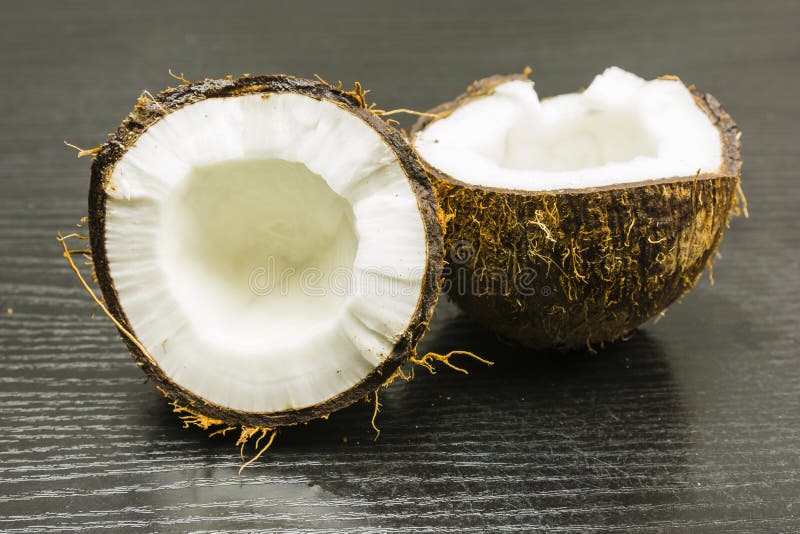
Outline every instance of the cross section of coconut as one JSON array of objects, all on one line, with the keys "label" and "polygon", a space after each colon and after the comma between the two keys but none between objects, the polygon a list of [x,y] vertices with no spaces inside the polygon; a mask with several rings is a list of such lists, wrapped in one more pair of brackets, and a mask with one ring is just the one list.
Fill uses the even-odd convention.
[{"label": "cross section of coconut", "polygon": [[318,418],[363,398],[390,377],[401,362],[413,354],[437,300],[442,263],[442,236],[434,194],[423,168],[401,135],[365,108],[363,98],[323,83],[283,75],[200,81],[143,98],[93,160],[89,208],[90,237],[95,271],[110,313],[124,328],[124,338],[137,362],[162,391],[182,407],[227,424],[269,428]]},{"label": "cross section of coconut", "polygon": [[446,219],[446,246],[452,254],[446,271],[449,294],[470,314],[500,334],[531,348],[590,346],[620,338],[690,290],[710,263],[732,214],[739,212],[741,156],[738,128],[713,96],[700,93],[670,75],[649,82],[613,66],[597,77],[585,91],[539,100],[532,82],[522,75],[492,77],[474,83],[461,97],[434,109],[415,124],[410,136],[433,181]]}]

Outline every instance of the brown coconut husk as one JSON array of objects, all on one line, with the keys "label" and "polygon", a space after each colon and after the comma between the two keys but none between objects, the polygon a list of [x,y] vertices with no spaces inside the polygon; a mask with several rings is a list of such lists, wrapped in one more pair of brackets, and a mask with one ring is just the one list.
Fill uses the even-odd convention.
[{"label": "brown coconut husk", "polygon": [[[446,251],[456,249],[466,243],[472,247],[467,261],[446,269],[451,297],[470,315],[499,334],[533,349],[593,347],[624,337],[643,322],[662,312],[697,283],[705,268],[709,268],[731,217],[747,211],[740,184],[742,162],[740,133],[734,121],[714,97],[689,86],[696,103],[718,129],[723,145],[723,163],[718,172],[575,190],[549,191],[508,190],[464,183],[424,161],[444,214]],[[521,75],[494,76],[473,83],[464,94],[427,112],[411,129],[411,139],[433,122],[447,116],[470,101],[491,94],[499,84],[527,78],[527,72]],[[535,273],[534,294],[519,294],[513,280]],[[458,276],[479,281],[477,290],[458,291]],[[508,282],[500,292],[492,288],[492,277],[501,272]]]}]

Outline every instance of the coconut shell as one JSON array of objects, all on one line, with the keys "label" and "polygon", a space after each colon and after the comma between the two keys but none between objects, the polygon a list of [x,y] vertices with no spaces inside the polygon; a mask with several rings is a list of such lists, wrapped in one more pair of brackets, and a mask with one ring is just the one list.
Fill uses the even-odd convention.
[{"label": "coconut shell", "polygon": [[382,363],[354,387],[321,403],[300,409],[268,413],[243,412],[218,405],[203,398],[172,381],[162,370],[154,359],[144,352],[120,329],[121,334],[137,364],[155,384],[181,411],[201,416],[218,424],[238,425],[244,428],[272,428],[299,423],[322,417],[365,398],[394,374],[399,365],[415,354],[415,349],[424,333],[438,298],[443,259],[443,243],[442,230],[437,218],[436,198],[426,174],[415,154],[401,134],[367,109],[360,86],[353,92],[347,92],[323,82],[298,78],[286,75],[271,75],[211,80],[185,84],[139,100],[133,110],[103,145],[92,161],[88,214],[91,247],[95,273],[109,311],[131,334],[136,335],[120,302],[109,267],[106,251],[105,230],[106,187],[116,164],[147,128],[168,114],[201,100],[250,94],[293,93],[331,102],[358,117],[378,132],[397,157],[416,196],[427,239],[427,266],[421,295],[409,327],[398,338],[393,350]]},{"label": "coconut shell", "polygon": [[[660,313],[695,285],[705,268],[709,267],[732,215],[739,212],[741,158],[740,135],[735,123],[714,97],[691,88],[694,99],[718,129],[723,145],[723,163],[718,172],[594,188],[542,192],[500,189],[464,183],[425,162],[445,217],[445,248],[452,253],[445,271],[447,292],[469,315],[501,335],[533,349],[591,347],[621,338],[648,319]],[[526,76],[494,76],[474,83],[465,94],[428,112],[436,117],[423,116],[411,130],[411,136],[470,101],[492,93],[497,85]]]}]

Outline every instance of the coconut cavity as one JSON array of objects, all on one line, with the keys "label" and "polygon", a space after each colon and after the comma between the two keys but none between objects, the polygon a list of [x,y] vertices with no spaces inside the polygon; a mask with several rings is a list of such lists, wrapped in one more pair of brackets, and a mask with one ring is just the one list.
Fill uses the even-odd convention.
[{"label": "coconut cavity", "polygon": [[300,163],[277,159],[235,160],[196,168],[168,195],[162,218],[161,255],[167,282],[201,340],[220,349],[256,350],[267,345],[282,346],[323,330],[339,322],[348,302],[350,279],[358,246],[353,209],[346,199],[335,193],[322,178]]},{"label": "coconut cavity", "polygon": [[[402,148],[400,138],[327,85],[285,77],[254,79],[214,82],[188,90],[207,91],[216,97],[199,100],[183,96],[188,89],[172,90],[187,101],[160,117],[175,95],[139,112],[159,114],[140,135],[127,139],[126,123],[118,135],[130,145],[114,159],[101,152],[94,168],[105,197],[101,215],[90,216],[94,243],[101,232],[106,256],[94,255],[99,277],[112,310],[119,309],[156,366],[153,371],[161,387],[198,409],[227,421],[271,422],[247,414],[274,414],[313,409],[307,417],[351,403],[387,378],[377,376],[388,361],[398,362],[412,350],[422,331],[417,322],[427,320],[436,297],[425,281],[440,268],[441,236],[432,226],[435,204],[418,166]],[[293,422],[303,418],[287,415],[278,421]]]},{"label": "coconut cavity", "polygon": [[737,214],[741,163],[739,130],[712,95],[702,94],[671,76],[648,81],[614,67],[597,76],[586,91],[539,100],[532,82],[519,75],[490,77],[473,83],[461,97],[432,109],[412,128],[411,137],[431,177],[446,221],[445,244],[451,259],[446,271],[448,294],[476,320],[501,335],[533,349],[594,347],[623,337],[645,321],[658,314],[693,287],[710,263],[732,215]]},{"label": "coconut cavity", "polygon": [[587,188],[690,175],[717,171],[722,163],[722,144],[719,132],[697,104],[690,91],[677,79],[645,80],[613,66],[596,77],[586,91],[539,100],[532,81],[515,78],[499,84],[489,94],[465,103],[446,116],[432,123],[416,136],[414,143],[421,156],[436,168],[466,183],[491,187],[535,191]]}]

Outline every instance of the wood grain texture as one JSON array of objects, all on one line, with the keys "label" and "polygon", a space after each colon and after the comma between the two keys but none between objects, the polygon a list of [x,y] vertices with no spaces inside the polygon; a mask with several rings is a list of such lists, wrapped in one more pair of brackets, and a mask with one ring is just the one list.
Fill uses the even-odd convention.
[{"label": "wood grain texture", "polygon": [[[95,4],[26,2],[7,6],[0,21],[0,66],[6,77],[0,91],[0,532],[93,530],[199,531],[237,530],[337,532],[627,531],[797,531],[800,526],[800,221],[796,214],[800,196],[798,143],[800,60],[800,4],[791,2],[661,3],[494,2],[388,2],[222,4],[218,2]],[[424,349],[470,348],[498,362],[490,369],[469,365],[469,377],[445,371],[392,387],[382,398],[381,438],[372,442],[370,405],[358,405],[324,421],[281,433],[268,457],[240,475],[234,440],[183,429],[151,384],[145,384],[108,320],[90,317],[94,310],[61,259],[54,232],[71,228],[86,211],[89,165],[61,145],[64,139],[85,147],[96,146],[123,117],[143,87],[154,91],[175,83],[166,74],[168,67],[192,77],[282,72],[364,82],[382,107],[427,109],[460,93],[469,81],[494,73],[515,71],[532,64],[540,93],[550,95],[588,84],[592,76],[612,63],[649,77],[671,72],[717,96],[744,131],[744,185],[752,217],[734,220],[722,244],[712,286],[705,280],[656,324],[648,324],[631,340],[599,354],[536,354],[505,345],[446,305],[440,307]]]}]

